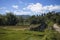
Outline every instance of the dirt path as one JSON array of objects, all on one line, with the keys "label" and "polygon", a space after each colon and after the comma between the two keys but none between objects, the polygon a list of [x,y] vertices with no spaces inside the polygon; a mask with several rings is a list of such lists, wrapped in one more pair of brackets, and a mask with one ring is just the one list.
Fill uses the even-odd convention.
[{"label": "dirt path", "polygon": [[56,23],[55,25],[54,23],[53,28],[60,33],[60,28]]}]

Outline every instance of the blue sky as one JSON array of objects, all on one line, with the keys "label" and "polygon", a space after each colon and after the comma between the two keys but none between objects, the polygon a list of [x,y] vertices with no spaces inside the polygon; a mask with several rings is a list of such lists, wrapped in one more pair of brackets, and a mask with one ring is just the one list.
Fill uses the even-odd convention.
[{"label": "blue sky", "polygon": [[59,11],[60,13],[60,0],[0,0],[0,14],[5,14],[7,12],[12,12],[17,15],[33,15],[45,13],[51,11]]}]

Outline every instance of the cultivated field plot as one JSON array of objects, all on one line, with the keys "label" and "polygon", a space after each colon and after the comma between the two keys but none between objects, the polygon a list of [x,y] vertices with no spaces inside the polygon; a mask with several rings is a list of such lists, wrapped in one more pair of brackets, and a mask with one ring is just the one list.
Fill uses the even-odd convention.
[{"label": "cultivated field plot", "polygon": [[8,26],[10,27],[6,26],[4,27],[0,27],[0,40],[60,40],[60,33],[57,32],[52,30],[46,30],[43,32],[35,31],[31,31],[27,28],[29,27],[16,27],[10,26],[12,27]]},{"label": "cultivated field plot", "polygon": [[42,38],[45,34],[42,32],[37,32],[26,30],[19,30],[15,28],[17,30],[13,30],[13,28],[8,29],[10,28],[0,28],[0,40],[41,40]]}]

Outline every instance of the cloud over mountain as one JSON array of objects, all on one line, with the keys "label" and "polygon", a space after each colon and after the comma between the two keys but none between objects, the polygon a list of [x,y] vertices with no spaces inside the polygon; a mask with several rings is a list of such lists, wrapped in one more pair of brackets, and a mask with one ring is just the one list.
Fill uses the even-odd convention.
[{"label": "cloud over mountain", "polygon": [[37,4],[32,4],[28,5],[25,9],[27,9],[33,12],[35,12],[38,13],[36,12],[43,13],[47,11],[51,11],[60,10],[60,5],[48,5],[44,6],[40,3],[35,3]]},{"label": "cloud over mountain", "polygon": [[17,5],[12,5],[13,8],[18,9],[20,7]]}]

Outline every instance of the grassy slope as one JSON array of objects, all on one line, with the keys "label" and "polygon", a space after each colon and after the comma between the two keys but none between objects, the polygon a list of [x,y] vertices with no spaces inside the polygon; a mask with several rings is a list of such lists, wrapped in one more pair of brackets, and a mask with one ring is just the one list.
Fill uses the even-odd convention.
[{"label": "grassy slope", "polygon": [[25,30],[16,30],[8,29],[4,29],[0,28],[0,40],[41,40],[44,35],[44,33],[40,32],[29,31]]},{"label": "grassy slope", "polygon": [[[0,40],[60,40],[60,33],[59,33],[52,31],[47,30],[44,32],[39,32],[26,30],[17,30],[20,29],[22,28],[14,28],[16,27],[12,28],[13,27],[9,28],[11,27],[5,28],[7,27],[1,28],[0,26]],[[13,29],[14,29],[14,30],[13,31]]]}]

